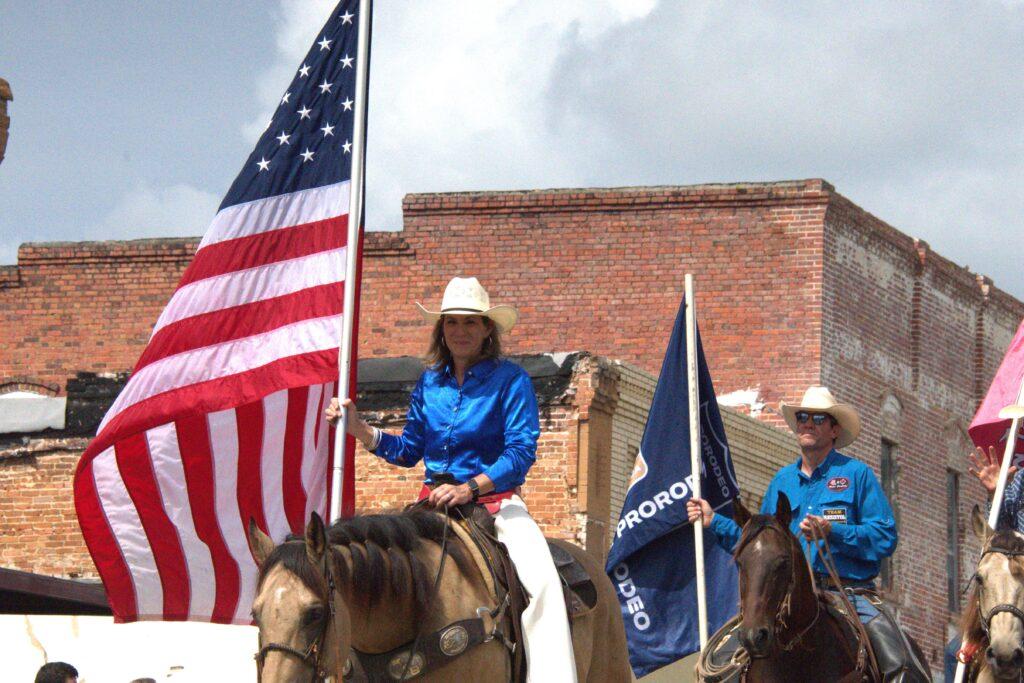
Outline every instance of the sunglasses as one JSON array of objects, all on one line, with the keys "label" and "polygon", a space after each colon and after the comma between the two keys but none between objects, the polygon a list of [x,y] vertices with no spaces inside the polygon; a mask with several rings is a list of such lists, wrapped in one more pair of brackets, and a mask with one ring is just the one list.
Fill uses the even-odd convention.
[{"label": "sunglasses", "polygon": [[821,426],[831,419],[831,415],[824,413],[814,413],[814,414],[804,411],[798,411],[795,415],[796,421],[800,424],[804,424],[810,419],[815,426]]}]

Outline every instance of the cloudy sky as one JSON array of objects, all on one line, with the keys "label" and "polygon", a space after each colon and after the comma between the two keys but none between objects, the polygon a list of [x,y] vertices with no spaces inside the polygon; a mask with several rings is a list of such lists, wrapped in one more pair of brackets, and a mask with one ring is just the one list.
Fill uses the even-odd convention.
[{"label": "cloudy sky", "polygon": [[[998,287],[1024,297],[1024,0],[974,0],[970,2],[719,2],[691,0],[377,0],[374,21],[367,179],[369,229],[400,229],[402,196],[408,192],[756,181],[823,177],[854,202],[959,263],[994,278]],[[334,3],[288,0],[126,1],[40,3],[0,0],[0,73],[13,88],[11,141],[0,171],[0,263],[15,263],[18,244],[29,241],[114,239],[201,234]]]}]

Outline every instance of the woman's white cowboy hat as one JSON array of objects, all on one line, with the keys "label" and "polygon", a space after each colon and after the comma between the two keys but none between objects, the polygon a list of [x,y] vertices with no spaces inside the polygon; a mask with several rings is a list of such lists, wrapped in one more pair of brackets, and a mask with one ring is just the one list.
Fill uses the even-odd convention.
[{"label": "woman's white cowboy hat", "polygon": [[491,306],[489,295],[475,277],[465,278],[455,277],[448,284],[445,290],[439,311],[431,311],[416,301],[416,305],[427,322],[435,323],[443,315],[480,315],[490,318],[498,327],[501,332],[508,332],[518,321],[518,312],[514,307],[506,305]]},{"label": "woman's white cowboy hat", "polygon": [[861,431],[861,424],[859,416],[855,409],[850,405],[837,402],[827,387],[813,386],[807,389],[799,405],[780,404],[780,409],[787,423],[793,432],[798,432],[798,424],[796,420],[796,413],[800,411],[826,413],[835,418],[842,430],[835,443],[835,448],[842,448],[855,441]]}]

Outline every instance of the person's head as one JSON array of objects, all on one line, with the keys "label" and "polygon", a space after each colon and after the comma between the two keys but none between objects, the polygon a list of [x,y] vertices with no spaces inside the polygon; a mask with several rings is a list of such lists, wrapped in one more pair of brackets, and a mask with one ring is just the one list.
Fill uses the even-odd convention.
[{"label": "person's head", "polygon": [[788,424],[797,437],[798,443],[803,451],[825,451],[835,448],[841,448],[853,442],[860,433],[860,421],[856,410],[850,405],[838,403],[826,387],[809,387],[798,405],[781,404],[780,409]]},{"label": "person's head", "polygon": [[69,664],[64,662],[50,662],[42,666],[38,671],[35,678],[35,683],[77,683],[79,674],[76,668]]},{"label": "person's head", "polygon": [[434,324],[426,359],[431,367],[442,367],[455,361],[461,363],[472,362],[484,358],[498,358],[501,354],[501,334],[511,329],[518,319],[518,313],[513,307],[505,305],[491,306],[488,293],[475,278],[461,278],[457,277],[448,282],[439,311],[431,311],[417,302],[417,306],[425,319]]},{"label": "person's head", "polygon": [[472,362],[479,359],[501,357],[501,334],[497,325],[489,318],[479,315],[442,315],[433,328],[427,355],[427,363],[433,367],[443,367],[450,364],[455,360]]}]

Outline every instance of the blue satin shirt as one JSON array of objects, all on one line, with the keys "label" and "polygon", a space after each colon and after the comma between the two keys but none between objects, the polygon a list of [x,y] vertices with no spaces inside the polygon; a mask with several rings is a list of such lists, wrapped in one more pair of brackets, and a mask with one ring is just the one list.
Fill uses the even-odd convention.
[{"label": "blue satin shirt", "polygon": [[467,369],[461,388],[449,368],[427,369],[421,376],[412,394],[406,424],[400,437],[384,433],[374,453],[388,462],[402,467],[413,467],[422,460],[425,466],[427,481],[431,483],[438,473],[448,472],[462,483],[479,474],[486,474],[494,484],[496,492],[508,491],[522,484],[528,471],[535,461],[539,427],[538,408],[531,381],[525,370],[509,361],[486,359]]},{"label": "blue satin shirt", "polygon": [[[800,470],[800,460],[781,469],[770,483],[761,506],[761,514],[775,514],[779,492],[785,493],[793,510],[790,528],[809,554],[815,572],[824,574],[826,570],[815,547],[811,547],[800,532],[799,525],[807,513],[826,518],[832,523],[828,540],[841,578],[854,581],[869,581],[879,574],[881,560],[894,552],[897,544],[897,532],[892,509],[874,473],[866,464],[833,450],[809,477]],[[741,530],[737,523],[723,515],[714,515],[710,528],[715,532],[720,545],[731,553],[740,539]]]}]

